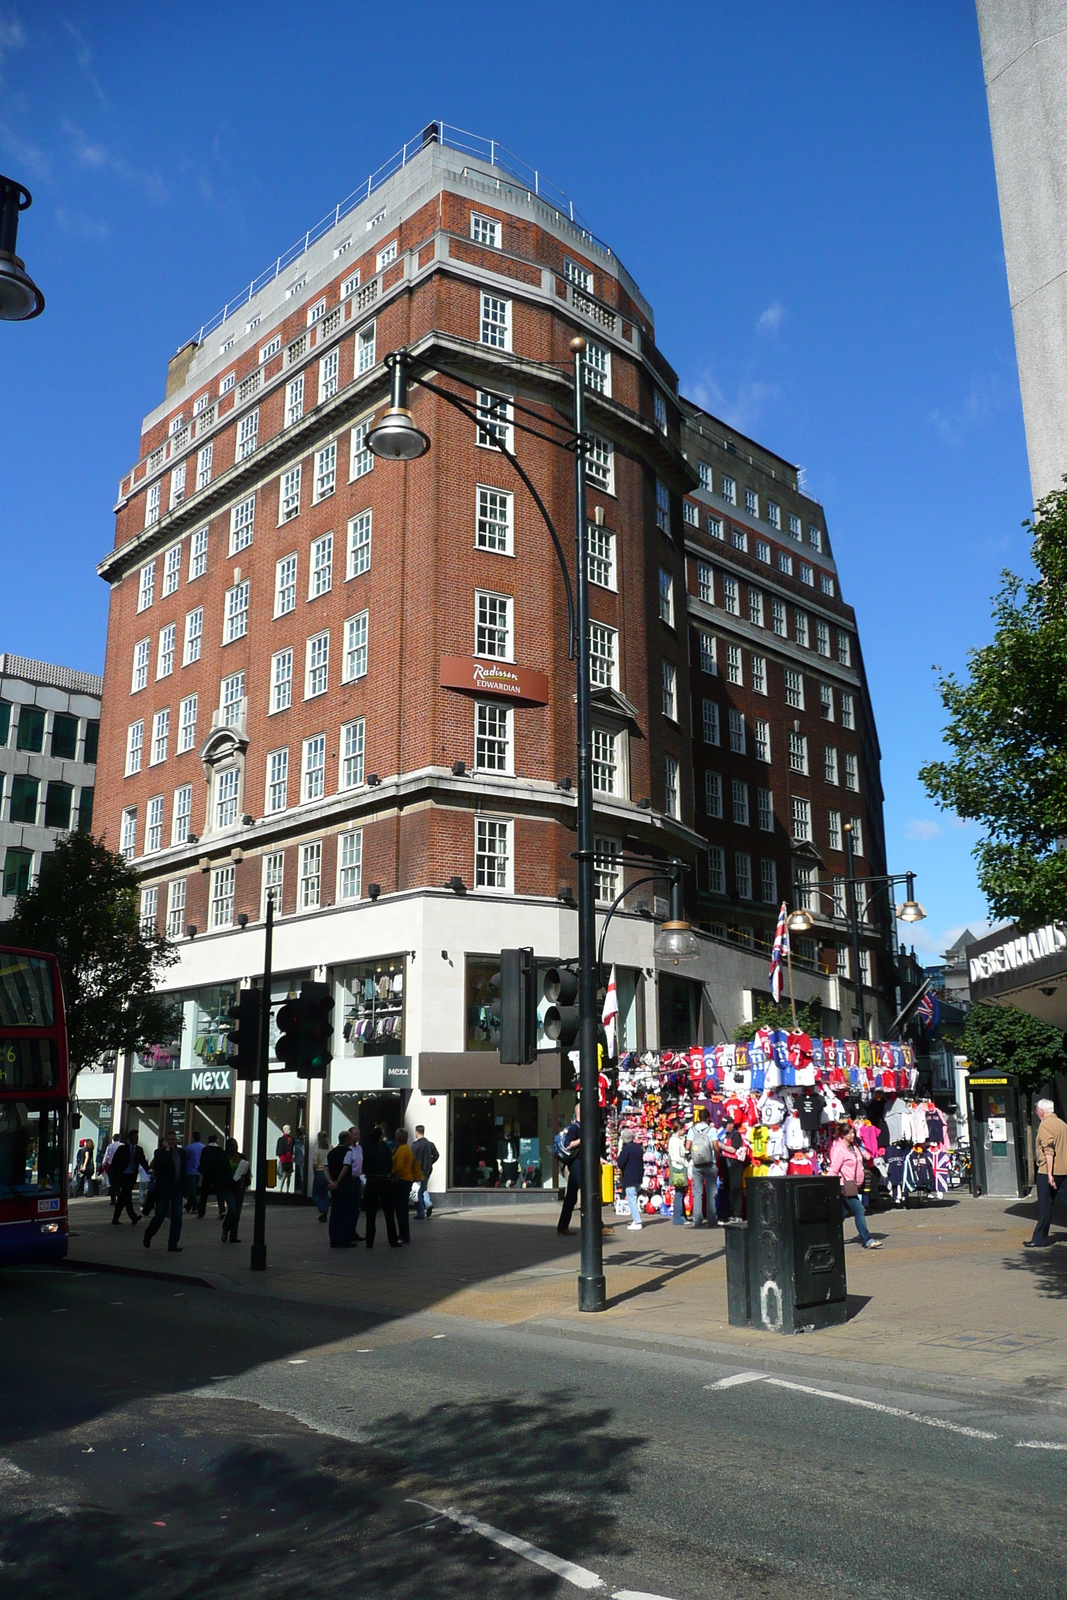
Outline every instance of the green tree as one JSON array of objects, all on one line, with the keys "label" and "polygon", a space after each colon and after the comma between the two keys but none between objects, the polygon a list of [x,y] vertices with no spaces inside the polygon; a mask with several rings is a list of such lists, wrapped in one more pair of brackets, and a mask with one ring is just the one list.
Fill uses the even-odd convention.
[{"label": "green tree", "polygon": [[950,720],[944,736],[953,754],[950,760],[929,762],[920,771],[921,782],[940,806],[982,824],[987,834],[975,848],[979,881],[993,915],[1029,927],[1067,918],[1067,853],[1057,846],[1067,835],[1067,526],[1067,489],[1058,490],[1041,501],[1025,526],[1031,530],[1037,578],[1029,583],[1006,571],[994,605],[993,642],[970,653],[966,682],[950,674],[940,678],[940,692]]},{"label": "green tree", "polygon": [[[738,1026],[734,1031],[733,1038],[736,1043],[750,1041],[761,1028],[793,1030],[792,1010],[788,1001],[777,1005],[771,1000],[756,994],[754,1002],[754,1019]],[[797,1031],[804,1032],[813,1037],[822,1036],[822,1007],[820,998],[816,995],[806,1002],[797,1003]]]},{"label": "green tree", "polygon": [[[1034,1097],[1054,1074],[1067,1071],[1067,1050],[1062,1030],[1016,1008],[991,1004],[977,1004],[968,1012],[957,1052],[966,1055],[973,1069],[985,1073],[1016,1075],[1026,1102],[1027,1126],[1032,1126]],[[1032,1141],[1028,1139],[1028,1163],[1032,1166]]]},{"label": "green tree", "polygon": [[175,1003],[155,991],[157,983],[179,956],[170,941],[142,925],[139,910],[139,877],[135,868],[88,833],[72,833],[60,841],[55,851],[44,856],[39,877],[17,900],[13,916],[3,929],[6,942],[56,954],[63,979],[72,1085],[77,1072],[119,1051],[133,1051],[173,1037],[181,1022]]}]

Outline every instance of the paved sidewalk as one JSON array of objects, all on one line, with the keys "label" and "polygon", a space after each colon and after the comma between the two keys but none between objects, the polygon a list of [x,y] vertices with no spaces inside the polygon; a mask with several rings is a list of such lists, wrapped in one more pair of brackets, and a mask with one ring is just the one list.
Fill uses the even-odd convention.
[{"label": "paved sidewalk", "polygon": [[728,1327],[722,1232],[676,1228],[667,1220],[648,1221],[639,1240],[611,1216],[604,1244],[609,1309],[594,1318],[576,1310],[577,1236],[558,1238],[555,1207],[478,1207],[440,1212],[427,1222],[411,1221],[411,1248],[332,1251],[312,1208],[268,1208],[268,1271],[250,1273],[251,1206],[245,1212],[241,1246],[222,1245],[215,1216],[185,1218],[180,1256],[167,1253],[163,1231],[145,1251],[140,1228],[112,1227],[106,1201],[71,1202],[71,1262],[197,1278],[217,1289],[350,1309],[364,1319],[389,1321],[391,1340],[425,1335],[425,1317],[500,1327],[520,1327],[549,1336],[669,1345],[678,1353],[736,1353],[738,1360],[866,1372],[873,1379],[952,1387],[1067,1406],[1067,1236],[1044,1253],[1023,1251],[1036,1211],[1034,1203],[963,1197],[919,1210],[882,1212],[871,1219],[872,1232],[885,1238],[885,1249],[864,1253],[846,1222],[850,1319],[846,1325],[793,1339]]}]

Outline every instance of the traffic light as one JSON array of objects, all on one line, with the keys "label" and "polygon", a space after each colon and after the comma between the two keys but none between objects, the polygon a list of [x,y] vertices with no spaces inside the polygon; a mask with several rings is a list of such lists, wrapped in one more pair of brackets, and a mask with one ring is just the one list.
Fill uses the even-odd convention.
[{"label": "traffic light", "polygon": [[572,1048],[576,1043],[579,1031],[578,988],[577,972],[570,968],[550,968],[545,975],[543,993],[549,1004],[543,1019],[543,1027],[545,1035],[565,1050]]},{"label": "traffic light", "polygon": [[281,1007],[277,1016],[277,1025],[280,1033],[275,1046],[275,1058],[295,1072],[297,1068],[300,1038],[301,1013],[298,999],[289,998]]},{"label": "traffic light", "polygon": [[527,1064],[535,1061],[537,1053],[537,967],[532,947],[501,950],[500,993],[500,1062],[510,1064]]},{"label": "traffic light", "polygon": [[231,1023],[229,1035],[229,1057],[239,1079],[255,1080],[260,1074],[260,1055],[259,1046],[262,1005],[262,995],[259,990],[248,989],[239,991],[237,1004],[227,1012]]},{"label": "traffic light", "polygon": [[301,1012],[300,1045],[297,1071],[302,1078],[325,1077],[332,1058],[332,1041],[333,1031],[332,1014],[335,1004],[330,984],[306,981],[302,985],[299,1003]]}]

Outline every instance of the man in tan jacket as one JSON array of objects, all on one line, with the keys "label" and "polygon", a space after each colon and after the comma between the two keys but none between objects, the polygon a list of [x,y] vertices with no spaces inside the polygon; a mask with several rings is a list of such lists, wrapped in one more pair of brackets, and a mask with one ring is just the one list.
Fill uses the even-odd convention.
[{"label": "man in tan jacket", "polygon": [[1061,1184],[1067,1184],[1067,1125],[1056,1115],[1053,1101],[1046,1099],[1037,1101],[1036,1109],[1040,1124],[1035,1143],[1036,1180],[1039,1206],[1038,1219],[1031,1239],[1025,1242],[1025,1248],[1046,1248],[1049,1244],[1049,1233],[1056,1196]]}]

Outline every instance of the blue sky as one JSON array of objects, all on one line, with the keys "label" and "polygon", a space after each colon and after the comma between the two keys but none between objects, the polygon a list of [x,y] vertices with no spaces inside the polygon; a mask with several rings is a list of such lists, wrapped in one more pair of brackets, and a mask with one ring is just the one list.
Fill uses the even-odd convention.
[{"label": "blue sky", "polygon": [[989,633],[989,600],[1002,566],[1025,567],[1030,490],[973,0],[806,4],[680,0],[454,5],[216,4],[193,19],[143,4],[0,4],[0,168],[34,190],[19,246],[48,303],[44,317],[0,335],[0,525],[7,592],[0,647],[99,671],[104,653],[107,594],[93,567],[112,541],[116,481],[136,458],[141,417],[162,399],[167,358],[229,297],[433,117],[494,137],[548,175],[620,255],[655,308],[658,340],[691,396],[807,470],[809,491],[824,502],[846,597],[856,606],[881,738],[890,870],[915,869],[930,919],[915,932],[925,958],[986,913],[970,857],[975,831],[937,813],[916,780],[919,764],[939,751],[942,716],[932,667],[958,668]]}]

